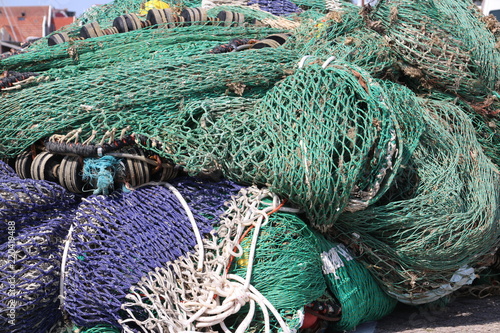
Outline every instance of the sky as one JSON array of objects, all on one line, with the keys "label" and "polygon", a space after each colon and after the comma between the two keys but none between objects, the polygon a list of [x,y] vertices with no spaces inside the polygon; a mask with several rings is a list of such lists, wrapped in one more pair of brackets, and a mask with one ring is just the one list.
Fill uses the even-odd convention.
[{"label": "sky", "polygon": [[81,15],[85,10],[94,4],[103,4],[111,2],[111,0],[0,0],[0,6],[37,6],[50,5],[58,9],[67,9],[70,11],[75,11],[77,16]]}]

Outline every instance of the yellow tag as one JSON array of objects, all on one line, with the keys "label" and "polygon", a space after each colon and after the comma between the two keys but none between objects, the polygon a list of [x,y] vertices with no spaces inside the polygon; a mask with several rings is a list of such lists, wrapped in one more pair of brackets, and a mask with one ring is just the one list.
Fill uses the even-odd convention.
[{"label": "yellow tag", "polygon": [[151,0],[141,5],[141,10],[139,14],[142,15],[147,15],[148,11],[151,9],[163,9],[170,8],[170,5],[162,1],[158,0]]}]

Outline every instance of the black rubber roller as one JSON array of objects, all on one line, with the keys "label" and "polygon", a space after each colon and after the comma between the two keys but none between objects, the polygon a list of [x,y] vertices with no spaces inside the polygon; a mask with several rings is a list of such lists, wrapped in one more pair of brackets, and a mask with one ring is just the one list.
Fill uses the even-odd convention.
[{"label": "black rubber roller", "polygon": [[63,32],[62,32],[50,36],[48,39],[48,45],[51,46],[63,43],[68,42],[70,39],[67,33]]},{"label": "black rubber roller", "polygon": [[244,15],[240,13],[228,11],[222,11],[218,13],[217,18],[219,20],[220,24],[227,27],[232,26],[241,26],[244,22]]},{"label": "black rubber roller", "polygon": [[38,180],[58,181],[58,168],[60,164],[63,157],[60,155],[56,155],[46,152],[42,152],[34,158],[30,168],[32,178]]},{"label": "black rubber roller", "polygon": [[270,39],[274,40],[280,44],[281,45],[283,45],[287,40],[290,36],[290,34],[282,33],[278,34],[274,34],[267,37],[264,39]]},{"label": "black rubber roller", "polygon": [[113,26],[117,29],[119,33],[122,33],[137,30],[141,28],[141,22],[139,18],[138,18],[136,14],[127,14],[115,18],[113,22]]},{"label": "black rubber roller", "polygon": [[84,38],[84,39],[91,38],[99,37],[104,35],[104,34],[99,25],[98,22],[93,22],[85,25],[81,28],[80,32],[80,36]]},{"label": "black rubber roller", "polygon": [[14,166],[15,171],[19,176],[19,177],[24,179],[32,177],[31,176],[31,165],[33,160],[31,152],[27,151],[25,151],[18,155],[15,161],[15,168]]},{"label": "black rubber roller", "polygon": [[76,193],[83,193],[83,189],[84,183],[82,177],[83,163],[83,159],[78,156],[68,156],[63,157],[58,170],[58,178],[60,184],[71,192]]},{"label": "black rubber roller", "polygon": [[[126,158],[126,169],[127,177],[129,184],[133,187],[146,183],[150,181],[150,177],[149,166],[146,162],[136,159],[130,158]],[[131,154],[143,157],[145,157],[143,150],[135,147],[131,147],[124,150],[125,153]]]},{"label": "black rubber roller", "polygon": [[272,39],[264,39],[254,44],[253,49],[259,49],[269,47],[276,48],[280,46],[280,44],[276,41]]},{"label": "black rubber roller", "polygon": [[207,21],[207,13],[205,9],[197,7],[198,8],[185,8],[181,13],[181,15],[184,19],[185,25],[200,24]]}]

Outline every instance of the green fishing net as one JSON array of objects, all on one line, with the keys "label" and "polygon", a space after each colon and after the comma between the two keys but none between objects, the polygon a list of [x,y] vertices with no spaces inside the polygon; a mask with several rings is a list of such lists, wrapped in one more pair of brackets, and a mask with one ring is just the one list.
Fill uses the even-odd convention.
[{"label": "green fishing net", "polygon": [[343,211],[362,209],[379,198],[385,192],[400,164],[400,156],[397,152],[401,144],[397,122],[387,107],[383,90],[366,72],[357,67],[346,64],[337,64],[324,67],[311,63],[273,88],[247,112],[218,106],[212,111],[209,100],[186,105],[185,112],[169,130],[172,133],[158,139],[162,142],[169,142],[172,153],[168,157],[185,166],[187,170],[193,171],[222,169],[226,177],[234,181],[260,184],[269,186],[271,190],[289,197],[291,202],[304,208],[318,228],[327,229]]},{"label": "green fishing net", "polygon": [[321,235],[317,234],[319,244],[322,252],[321,256],[323,264],[323,273],[325,276],[328,288],[339,301],[342,308],[342,313],[341,320],[330,324],[330,329],[337,331],[349,331],[355,329],[356,326],[367,321],[377,320],[391,313],[396,305],[397,301],[386,294],[377,283],[375,279],[364,265],[356,260],[353,255],[343,244],[335,243],[329,241]]},{"label": "green fishing net", "polygon": [[[339,236],[352,246],[390,294],[402,301],[416,304],[429,302],[444,296],[463,285],[471,282],[474,277],[470,267],[479,262],[481,257],[488,254],[498,242],[500,229],[498,223],[498,170],[483,153],[469,118],[458,106],[442,101],[423,99],[417,99],[418,108],[405,108],[406,116],[419,117],[426,125],[418,146],[393,186],[380,201],[380,205],[374,205],[362,211],[342,214],[336,226],[340,232]],[[410,126],[403,131],[414,131]]]},{"label": "green fishing net", "polygon": [[[321,260],[318,250],[319,245],[316,236],[302,220],[295,215],[284,213],[274,213],[270,215],[268,224],[262,227],[258,239],[253,265],[251,284],[279,311],[291,327],[300,328],[300,322],[293,323],[303,314],[303,307],[321,297],[327,288],[321,270]],[[249,257],[249,251],[253,234],[252,229],[240,244],[243,250],[243,255],[236,260],[230,273],[236,274],[244,278],[246,276]],[[249,328],[249,331],[261,332],[262,328],[257,320],[253,328]],[[277,330],[279,325],[274,323]],[[262,321],[262,313],[259,317]]]},{"label": "green fishing net", "polygon": [[495,48],[496,40],[494,36],[478,18],[477,10],[471,1],[444,0],[440,1],[414,0],[383,0],[378,3],[370,17],[372,22],[385,37],[399,57],[404,61],[403,70],[405,74],[425,88],[437,88],[456,93],[473,100],[483,97],[499,87],[500,72],[496,65],[500,59],[500,55]]},{"label": "green fishing net", "polygon": [[[180,107],[189,101],[227,95],[263,96],[269,87],[286,75],[291,62],[295,62],[297,56],[293,51],[281,49],[264,49],[241,53],[209,54],[205,53],[190,57],[172,57],[158,53],[152,58],[110,65],[114,69],[102,68],[89,68],[75,76],[71,75],[23,89],[17,92],[4,95],[2,103],[5,111],[0,123],[2,138],[0,144],[2,155],[16,155],[32,143],[55,134],[66,134],[72,130],[79,129],[80,143],[93,137],[88,143],[100,143],[108,130],[120,131],[129,128],[131,133],[142,134],[150,138],[160,139],[165,129],[175,119]],[[238,66],[243,60],[249,67]]]}]

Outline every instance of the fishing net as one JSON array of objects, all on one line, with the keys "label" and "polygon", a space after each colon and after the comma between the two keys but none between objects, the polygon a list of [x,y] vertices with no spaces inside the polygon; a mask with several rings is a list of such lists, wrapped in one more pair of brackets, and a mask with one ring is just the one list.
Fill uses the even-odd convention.
[{"label": "fishing net", "polygon": [[371,16],[372,20],[377,22],[379,31],[388,39],[393,49],[404,61],[403,72],[414,81],[420,81],[420,85],[425,88],[437,88],[455,93],[472,100],[484,97],[499,87],[500,72],[496,65],[500,59],[500,55],[495,48],[496,40],[494,36],[479,19],[476,7],[469,1],[458,1],[452,0],[436,1],[384,0],[379,2]]},{"label": "fishing net", "polygon": [[[74,77],[63,78],[25,89],[3,97],[5,115],[0,122],[2,138],[0,145],[3,155],[15,155],[37,140],[56,134],[65,134],[75,129],[79,129],[79,138],[83,141],[93,138],[89,143],[98,143],[103,141],[107,131],[128,129],[136,134],[158,139],[162,136],[163,129],[169,125],[180,107],[188,101],[229,94],[239,94],[245,96],[261,96],[271,86],[286,74],[286,69],[297,57],[294,52],[282,49],[264,49],[245,52],[218,54],[203,54],[196,57],[178,58],[163,61],[160,55],[153,59],[124,63],[104,75],[102,68],[90,69]],[[247,63],[246,67],[238,66],[243,62]]]},{"label": "fishing net", "polygon": [[[419,145],[395,182],[393,187],[379,203],[361,211],[343,214],[335,225],[341,232],[340,236],[359,254],[374,276],[378,278],[388,293],[401,301],[414,304],[427,303],[443,297],[474,279],[473,265],[490,252],[498,242],[500,233],[498,222],[498,171],[483,153],[475,135],[471,122],[459,107],[442,101],[419,99],[422,108],[406,109],[407,115],[423,119],[426,127],[420,138]],[[410,126],[403,131],[413,131]]]},{"label": "fishing net", "polygon": [[172,134],[159,140],[170,143],[170,148],[175,154],[169,155],[175,162],[185,165],[187,170],[222,169],[225,176],[234,181],[267,185],[273,191],[288,196],[291,202],[304,208],[311,219],[320,228],[328,228],[342,211],[361,209],[374,202],[384,193],[400,164],[400,156],[396,150],[401,150],[397,124],[385,103],[386,98],[381,88],[366,72],[355,66],[338,64],[322,67],[314,63],[304,67],[272,89],[256,104],[251,112],[229,109],[224,110],[217,105],[212,113],[208,101],[186,105],[186,112],[171,129]]},{"label": "fishing net", "polygon": [[338,1],[332,0],[293,0],[292,2],[302,8],[309,9],[315,9],[324,11],[327,10],[327,4],[330,3],[334,4],[338,3]]},{"label": "fishing net", "polygon": [[[90,7],[72,23],[63,27],[59,30],[47,36],[40,39],[30,46],[29,51],[43,50],[49,48],[47,41],[50,36],[56,33],[65,32],[72,36],[78,36],[80,30],[83,25],[94,22],[97,22],[102,29],[111,27],[115,18],[122,15],[133,13],[137,14],[141,20],[145,20],[147,15],[144,15],[147,0],[115,0],[106,4],[100,5],[94,5]],[[201,6],[201,0],[171,0],[162,2],[175,12],[180,12],[183,7],[197,7]]]},{"label": "fishing net", "polygon": [[358,325],[365,322],[380,319],[392,312],[397,302],[386,294],[377,283],[377,282],[363,263],[357,261],[352,254],[343,244],[333,243],[327,240],[321,235],[317,235],[322,253],[321,256],[323,263],[323,270],[328,288],[339,301],[341,306],[342,312],[341,320],[330,325],[331,329],[338,331],[349,331],[354,329]]},{"label": "fishing net", "polygon": [[59,281],[61,262],[61,245],[74,213],[74,198],[59,186],[48,182],[21,179],[12,172],[14,171],[0,161],[0,220],[2,240],[0,246],[0,332],[45,332],[59,320],[62,314],[58,309]]},{"label": "fishing net", "polygon": [[[364,27],[364,23],[362,18],[359,14],[359,7],[344,2],[338,9],[327,14],[321,14],[320,16],[306,17],[302,19],[301,24],[294,32],[294,43],[285,47],[294,47],[303,49],[302,54],[310,54],[318,48],[324,48],[325,41],[332,40],[338,37],[346,35],[356,30]],[[302,14],[315,13],[315,11],[307,10]]]},{"label": "fishing net", "polygon": [[293,2],[288,0],[276,0],[272,1],[266,0],[249,0],[248,5],[252,5],[257,4],[260,9],[267,12],[274,14],[272,15],[284,16],[299,12],[300,8]]},{"label": "fishing net", "polygon": [[327,58],[333,56],[338,60],[359,66],[368,71],[372,76],[379,77],[395,76],[398,70],[397,57],[390,44],[384,37],[371,28],[370,21],[366,22],[367,10],[347,2],[338,2],[336,9],[316,20],[304,20],[294,32],[293,43],[284,44],[286,47],[299,49],[304,54]]},{"label": "fishing net", "polygon": [[186,201],[201,235],[207,234],[224,210],[224,202],[239,191],[239,187],[227,181],[215,183],[197,181],[189,178],[178,178],[169,185],[164,186],[158,185],[139,188],[129,193],[115,193],[109,196],[94,196],[84,199],[78,210],[67,247],[67,262],[64,268],[64,310],[68,313],[75,324],[89,327],[101,323],[119,327],[118,322],[122,314],[120,310],[130,287],[139,281],[142,276],[192,250],[196,243],[196,239],[191,220],[178,195]]},{"label": "fishing net", "polygon": [[52,183],[30,179],[21,179],[13,170],[13,169],[2,161],[0,161],[0,243],[5,244],[8,240],[8,235],[9,225],[15,224],[15,230],[23,230],[24,228],[35,227],[39,224],[41,220],[49,220],[65,214],[65,211],[71,208],[75,202],[74,196],[61,187]]},{"label": "fishing net", "polygon": [[500,165],[500,121],[498,118],[498,109],[496,109],[495,105],[498,101],[498,96],[492,96],[487,98],[482,102],[470,103],[451,95],[437,92],[434,92],[428,96],[430,98],[455,104],[468,114],[476,132],[476,137],[483,149],[484,154],[489,157],[494,164]]},{"label": "fishing net", "polygon": [[[253,325],[272,326],[269,311],[277,322],[275,331],[286,329],[288,325],[285,321],[291,320],[299,325],[290,313],[292,320],[279,314],[280,306],[296,310],[307,303],[322,295],[326,287],[322,276],[316,241],[312,233],[305,224],[294,216],[279,213],[275,218],[276,211],[282,207],[279,198],[268,191],[250,187],[241,191],[239,196],[232,199],[216,231],[203,240],[204,256],[192,253],[150,273],[133,287],[123,306],[129,317],[121,321],[127,333],[134,327],[144,332],[158,330],[166,332],[174,332],[198,329],[204,331],[217,324],[224,328],[226,319],[232,315],[239,313],[243,306],[248,304],[248,310],[237,325],[242,332]],[[285,263],[279,271],[269,272],[267,260]],[[234,256],[237,274],[239,269],[242,277],[229,270]],[[264,316],[263,324],[256,313],[258,305]],[[277,281],[274,286],[268,281]],[[261,247],[269,251],[260,251]]]},{"label": "fishing net", "polygon": [[[98,325],[88,328],[80,328],[78,332],[81,333],[118,333],[122,332],[118,329],[112,326],[104,325]],[[75,333],[76,333],[76,331],[72,331]]]},{"label": "fishing net", "polygon": [[[302,220],[295,215],[283,213],[273,213],[269,218],[267,225],[262,227],[258,239],[254,256],[250,282],[282,315],[286,319],[289,326],[299,328],[301,323],[293,324],[293,319],[298,311],[303,312],[303,307],[321,297],[326,288],[324,279],[321,275],[321,264],[317,249],[318,245],[314,235]],[[246,277],[252,238],[255,231],[251,230],[241,241],[242,254],[229,272],[242,277]],[[262,331],[264,327],[264,320],[261,313],[255,317],[261,321],[252,323],[250,331]],[[274,322],[275,330],[280,327]],[[234,318],[229,317],[228,323]],[[280,266],[280,271],[275,269]]]},{"label": "fishing net", "polygon": [[280,33],[287,30],[274,28],[253,26],[245,27],[231,27],[196,25],[183,27],[135,30],[130,32],[105,36],[55,45],[45,50],[29,52],[3,60],[0,67],[4,70],[14,70],[40,72],[53,79],[79,76],[83,72],[90,69],[101,69],[98,75],[103,75],[103,71],[112,70],[111,66],[129,62],[137,63],[149,59],[160,59],[165,62],[176,61],[196,55],[202,55],[215,46],[233,38],[242,37],[259,39],[271,34]]}]

